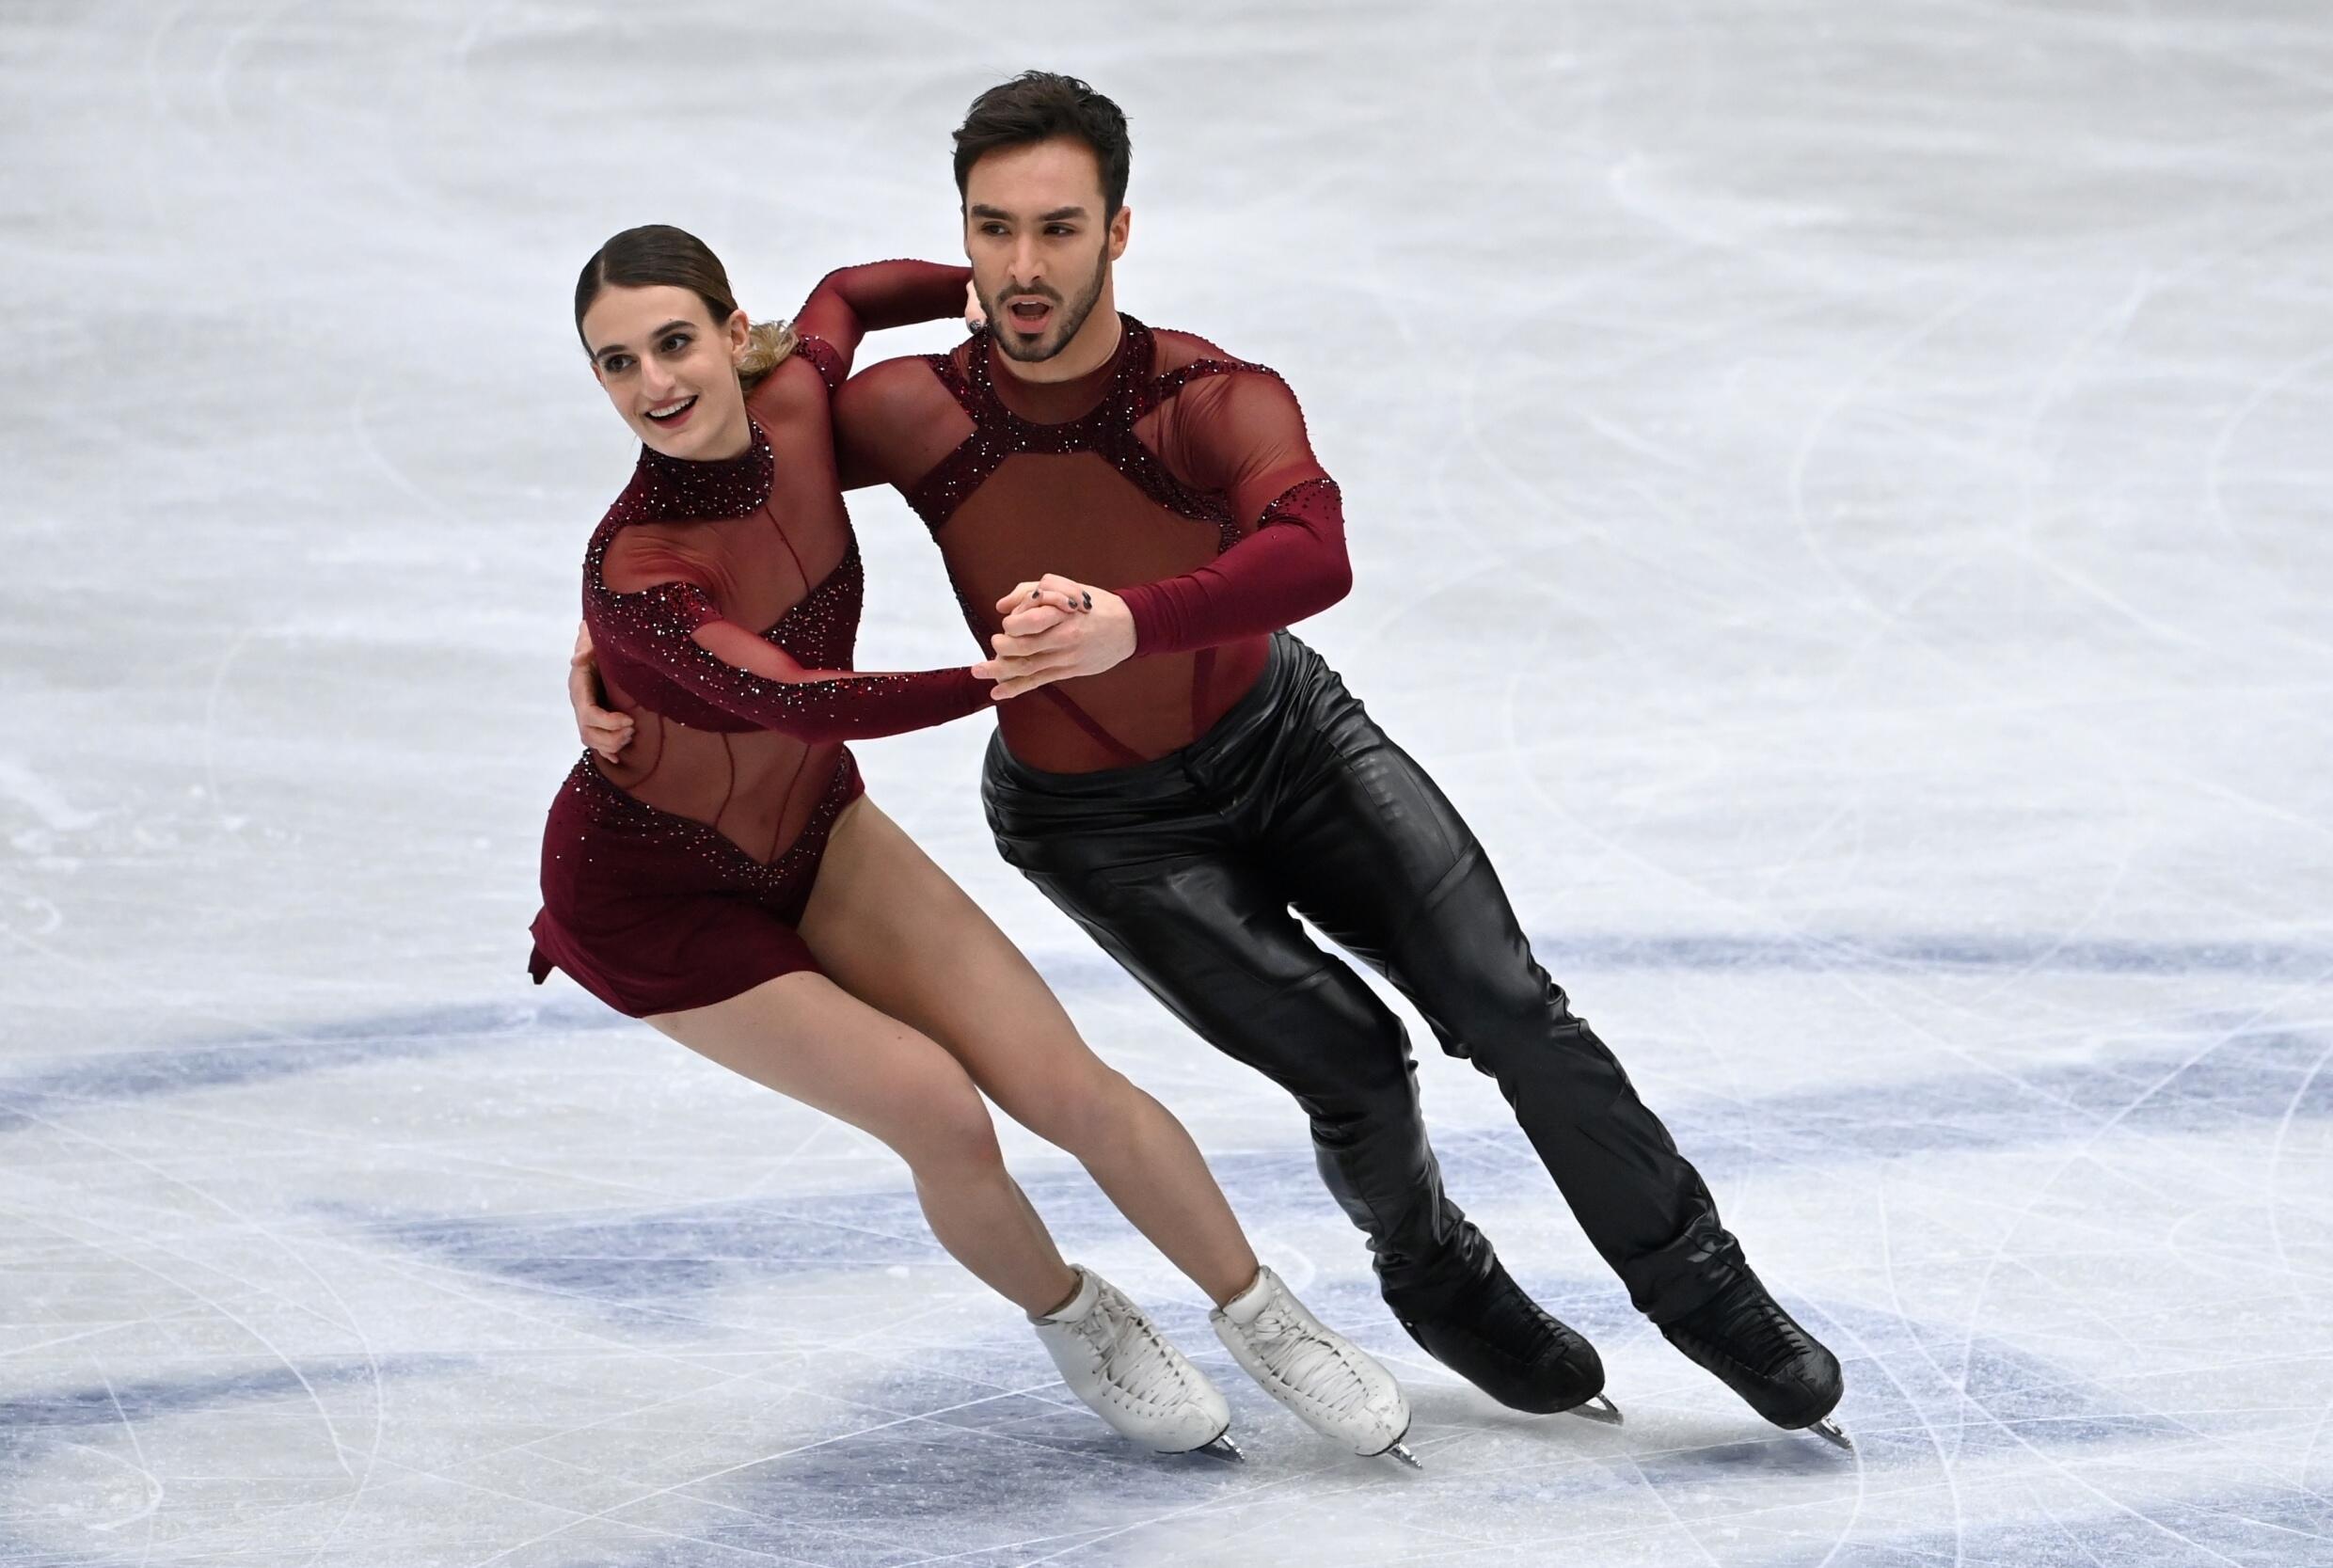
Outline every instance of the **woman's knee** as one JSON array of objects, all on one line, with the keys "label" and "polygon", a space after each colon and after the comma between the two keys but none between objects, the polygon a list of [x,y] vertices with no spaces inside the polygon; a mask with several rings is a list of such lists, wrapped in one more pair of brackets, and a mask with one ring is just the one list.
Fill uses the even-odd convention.
[{"label": "woman's knee", "polygon": [[1048,1077],[1040,1084],[1024,1088],[1004,1104],[1015,1120],[1040,1138],[1080,1158],[1105,1153],[1127,1143],[1151,1102],[1132,1082],[1114,1069],[1096,1062],[1089,1070]]},{"label": "woman's knee", "polygon": [[1003,1170],[1003,1161],[995,1129],[985,1101],[968,1079],[955,1085],[927,1086],[899,1107],[886,1139],[918,1176],[959,1180]]}]

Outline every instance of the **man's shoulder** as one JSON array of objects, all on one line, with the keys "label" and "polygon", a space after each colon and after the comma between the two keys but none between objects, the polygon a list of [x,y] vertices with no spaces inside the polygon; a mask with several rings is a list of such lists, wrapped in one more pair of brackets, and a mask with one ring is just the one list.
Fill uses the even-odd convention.
[{"label": "man's shoulder", "polygon": [[1269,367],[1227,351],[1212,339],[1186,330],[1152,327],[1157,369],[1162,373],[1170,373],[1197,365],[1212,371],[1219,368],[1276,374]]},{"label": "man's shoulder", "polygon": [[965,435],[970,423],[945,373],[949,356],[915,355],[884,359],[856,372],[837,393],[834,403],[834,430],[845,488],[883,482],[904,488],[922,476]]},{"label": "man's shoulder", "polygon": [[1213,340],[1183,330],[1153,328],[1155,373],[1169,394],[1198,385],[1218,384],[1224,395],[1244,399],[1245,395],[1232,389],[1243,385],[1256,387],[1256,395],[1271,398],[1291,396],[1283,377],[1272,366],[1230,353]]}]

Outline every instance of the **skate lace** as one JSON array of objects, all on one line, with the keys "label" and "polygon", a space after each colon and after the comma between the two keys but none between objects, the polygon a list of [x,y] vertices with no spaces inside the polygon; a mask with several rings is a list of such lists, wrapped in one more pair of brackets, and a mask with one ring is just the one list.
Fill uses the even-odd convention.
[{"label": "skate lace", "polygon": [[1736,1303],[1720,1315],[1720,1321],[1707,1332],[1739,1362],[1763,1377],[1774,1377],[1797,1358],[1810,1354],[1811,1348],[1803,1334],[1774,1302],[1758,1292]]},{"label": "skate lace", "polygon": [[1143,1316],[1123,1307],[1106,1294],[1076,1325],[1080,1334],[1096,1352],[1107,1382],[1135,1400],[1158,1403],[1176,1403],[1187,1393],[1174,1354]]},{"label": "skate lace", "polygon": [[1248,1343],[1275,1376],[1293,1386],[1311,1391],[1319,1386],[1315,1381],[1330,1370],[1338,1373],[1333,1386],[1311,1395],[1335,1415],[1342,1415],[1366,1402],[1369,1386],[1345,1358],[1341,1347],[1300,1317],[1276,1305],[1266,1307],[1247,1332]]}]

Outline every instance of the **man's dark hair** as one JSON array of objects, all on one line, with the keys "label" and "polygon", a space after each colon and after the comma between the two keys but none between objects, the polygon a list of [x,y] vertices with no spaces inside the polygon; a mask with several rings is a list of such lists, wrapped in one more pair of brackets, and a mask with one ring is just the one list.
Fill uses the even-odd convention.
[{"label": "man's dark hair", "polygon": [[1123,204],[1130,168],[1131,147],[1125,117],[1118,105],[1078,78],[1031,70],[977,95],[955,135],[954,171],[961,198],[971,168],[979,158],[992,151],[1069,135],[1087,143],[1099,162],[1107,219],[1113,217]]}]

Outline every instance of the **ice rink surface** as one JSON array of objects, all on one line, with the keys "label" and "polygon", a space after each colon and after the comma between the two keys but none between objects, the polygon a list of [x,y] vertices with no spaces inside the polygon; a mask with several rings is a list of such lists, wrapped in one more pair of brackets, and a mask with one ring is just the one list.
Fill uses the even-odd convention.
[{"label": "ice rink surface", "polygon": [[[11,4],[0,12],[0,311],[10,354],[0,450],[0,1565],[1127,1566],[2333,1564],[2333,12],[2314,0],[1236,7]],[[1427,1101],[1452,1188],[1527,1284],[1600,1344],[1627,1427],[1507,1415],[1417,1353],[1376,1302],[1359,1239],[1318,1187],[1293,1106],[1181,1030],[992,855],[974,793],[986,720],[860,749],[876,795],[1034,954],[1100,1048],[1189,1121],[1270,1260],[1405,1377],[1424,1474],[1338,1456],[1229,1369],[1191,1288],[1134,1237],[1067,1159],[1011,1131],[1008,1153],[1069,1249],[1130,1287],[1222,1378],[1249,1465],[1139,1455],[1070,1401],[1018,1316],[938,1252],[887,1152],[522,971],[542,813],[575,749],[561,686],[581,543],[633,461],[568,328],[575,269],[616,228],[675,221],[723,253],[749,309],[786,314],[833,264],[959,251],[947,136],[974,91],[1030,63],[1079,71],[1127,106],[1136,137],[1124,307],[1282,370],[1345,492],[1358,587],[1305,631],[1470,814],[1550,965],[1705,1170],[1754,1262],[1847,1363],[1853,1457],[1771,1430],[1658,1340],[1584,1243],[1488,1082],[1423,1044]],[[853,501],[872,580],[862,662],[911,668],[973,653],[922,528],[888,492]],[[944,345],[940,325],[878,339],[868,356]]]}]

